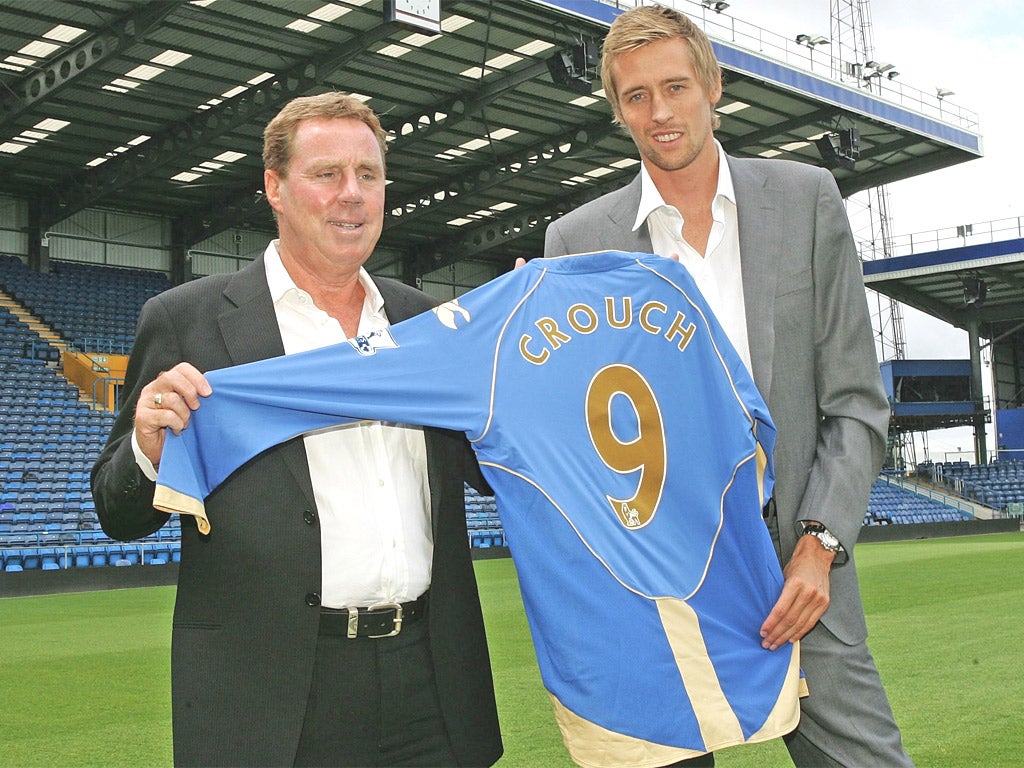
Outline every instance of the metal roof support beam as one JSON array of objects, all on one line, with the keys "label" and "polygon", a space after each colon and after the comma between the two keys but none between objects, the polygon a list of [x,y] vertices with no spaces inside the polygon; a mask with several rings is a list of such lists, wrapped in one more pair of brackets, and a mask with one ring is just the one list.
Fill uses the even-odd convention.
[{"label": "metal roof support beam", "polygon": [[753,156],[757,153],[752,151],[759,142],[766,139],[777,139],[778,136],[799,128],[807,128],[823,121],[827,121],[835,114],[835,110],[831,108],[824,108],[767,126],[759,130],[741,134],[731,139],[724,140],[722,144],[727,153],[736,155],[745,154]]},{"label": "metal roof support beam", "polygon": [[165,165],[178,161],[196,147],[201,146],[221,135],[252,123],[257,116],[274,113],[288,101],[320,86],[329,74],[362,53],[367,48],[393,33],[395,27],[384,24],[361,34],[346,45],[332,45],[332,51],[342,47],[344,53],[302,62],[285,72],[226,101],[214,108],[197,113],[186,121],[175,124],[146,143],[66,182],[48,203],[46,227],[94,204],[110,191],[122,188]]},{"label": "metal roof support beam", "polygon": [[227,195],[223,201],[201,208],[194,209],[186,215],[175,219],[175,245],[179,244],[186,250],[190,247],[231,227],[241,226],[258,218],[265,219],[267,226],[273,231],[277,230],[270,207],[261,191],[254,192],[250,187],[242,191]]},{"label": "metal roof support beam", "polygon": [[910,287],[897,281],[888,281],[881,283],[866,282],[867,287],[948,323],[954,327],[963,328],[963,315],[951,311],[940,301],[932,298],[925,293]]},{"label": "metal roof support beam", "polygon": [[[836,180],[844,198],[870,188],[881,186],[907,177],[905,166],[898,172],[891,167],[883,167],[870,173],[859,173],[855,168],[850,176]],[[950,167],[949,157],[938,152],[915,159],[914,164],[915,176],[934,170]],[[899,140],[875,146],[868,153],[862,150],[860,159],[868,159],[877,156],[891,155],[911,147],[913,143],[910,137],[904,137]],[[965,155],[958,158],[957,164],[974,158]]]},{"label": "metal roof support beam", "polygon": [[461,167],[458,172],[388,207],[390,214],[384,229],[389,230],[413,223],[427,213],[459,201],[461,197],[469,196],[503,184],[516,177],[531,173],[595,144],[619,128],[606,119],[602,120],[547,139],[540,145],[504,155],[493,162],[470,168]]},{"label": "metal roof support beam", "polygon": [[[454,125],[480,112],[492,102],[524,83],[534,79],[547,71],[546,63],[541,61],[510,72],[506,72],[485,87],[471,91],[472,98],[468,99],[464,96],[456,97],[440,107],[428,113],[422,113],[417,117],[403,120],[394,127],[396,138],[392,145],[396,149],[407,143],[417,141],[442,129],[449,129]],[[444,116],[437,119],[437,113]]]},{"label": "metal roof support beam", "polygon": [[965,324],[967,330],[971,368],[971,386],[974,409],[973,419],[975,447],[975,461],[979,466],[987,463],[986,431],[985,426],[988,415],[984,408],[982,378],[981,345],[978,317],[970,316]]},{"label": "metal roof support beam", "polygon": [[[507,216],[490,220],[483,226],[477,227],[466,233],[434,243],[432,249],[420,248],[416,254],[417,263],[416,269],[419,276],[464,259],[485,253],[521,237],[536,233],[538,227],[545,227],[563,213],[598,197],[609,190],[609,186],[587,187],[587,192],[575,196],[569,201],[560,201],[560,206],[544,205],[510,211]],[[539,251],[536,256],[543,255]],[[508,267],[512,266],[510,259]]]},{"label": "metal roof support beam", "polygon": [[28,266],[38,272],[49,272],[49,251],[48,242],[45,236],[46,230],[41,226],[40,211],[40,203],[36,200],[30,200],[28,206]]},{"label": "metal roof support beam", "polygon": [[172,244],[170,255],[171,260],[170,279],[174,285],[180,285],[192,279],[191,261],[188,256],[188,247],[182,243],[181,232],[183,222],[181,218],[177,218],[171,221],[171,240]]},{"label": "metal roof support beam", "polygon": [[6,125],[93,68],[115,56],[124,49],[137,42],[150,31],[161,24],[166,17],[187,0],[161,0],[138,4],[133,11],[121,17],[108,27],[86,38],[11,85],[6,92],[0,95],[0,126]]},{"label": "metal roof support beam", "polygon": [[[546,72],[546,64],[540,62],[505,75],[485,89],[472,91],[473,97],[469,102],[463,95],[451,100],[441,107],[411,118],[389,121],[382,115],[382,126],[397,137],[389,147],[389,151],[395,151],[407,142],[418,141],[427,136],[442,129],[450,129],[454,124],[470,118],[505,93],[534,78],[541,72]],[[195,226],[186,236],[194,238],[190,245],[225,229],[243,224],[257,211],[258,206],[252,206],[252,192],[246,191],[238,196],[212,208],[199,210],[185,218],[195,222]],[[390,208],[404,208],[410,204],[422,204],[426,198],[420,195]],[[377,40],[369,40],[364,37],[359,40],[366,47]],[[589,126],[584,129],[596,134],[599,128]],[[391,62],[381,62],[381,66],[387,67]],[[392,32],[392,28],[384,27],[385,31]],[[435,187],[429,192],[430,196],[436,191]]]},{"label": "metal roof support beam", "polygon": [[985,268],[985,273],[993,275],[1000,281],[1017,289],[1024,295],[1024,280],[1020,279],[1009,270],[998,266],[990,266]]}]

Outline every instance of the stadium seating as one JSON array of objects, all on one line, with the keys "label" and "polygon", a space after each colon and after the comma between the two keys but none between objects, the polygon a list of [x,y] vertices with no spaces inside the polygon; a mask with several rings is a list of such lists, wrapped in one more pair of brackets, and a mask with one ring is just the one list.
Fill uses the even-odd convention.
[{"label": "stadium seating", "polygon": [[[51,272],[44,274],[28,268],[18,257],[0,255],[0,286],[22,306],[52,328],[66,342],[84,352],[127,354],[134,340],[134,330],[139,311],[147,298],[172,286],[163,274],[150,271],[117,268],[70,262],[51,262]],[[51,362],[59,359],[59,354],[40,338],[23,337],[22,344],[27,346],[32,357]]]},{"label": "stadium seating", "polygon": [[[63,343],[84,352],[121,354],[130,351],[138,313],[145,299],[171,286],[163,275],[151,272],[55,261],[46,275],[30,269],[17,257],[0,254],[0,288],[11,300],[11,307],[0,305],[0,564],[5,572],[169,563],[180,560],[180,522],[177,518],[134,546],[112,541],[100,530],[89,488],[89,473],[113,423],[113,414],[92,408],[61,374],[59,350],[11,310],[25,310],[57,333]],[[473,547],[504,546],[505,540],[492,497],[481,496],[466,486],[467,522]]]},{"label": "stadium seating", "polygon": [[[78,390],[61,375],[58,350],[7,307],[0,305],[0,565],[4,572],[164,564],[180,560],[180,521],[174,517],[167,526],[136,544],[126,545],[110,540],[100,531],[89,489],[89,473],[113,423],[113,414],[95,409],[81,399]],[[171,286],[161,273],[55,261],[46,275],[30,269],[17,257],[0,254],[0,288],[19,306],[53,329],[64,343],[86,352],[127,353],[133,343],[136,318],[144,300]],[[1011,509],[1024,503],[1024,460],[976,467],[960,463],[935,465],[927,470],[953,491],[994,507]],[[880,481],[873,488],[865,525],[963,520],[957,509]],[[471,547],[483,548],[508,546],[493,498],[465,486],[467,531]]]},{"label": "stadium seating", "polygon": [[507,546],[504,531],[499,518],[495,501],[493,497],[479,494],[471,487],[466,484],[465,489],[467,529],[471,547],[484,548]]},{"label": "stadium seating", "polygon": [[988,464],[977,465],[962,461],[956,462],[946,462],[934,465],[934,475],[936,480],[958,494],[1005,513],[1009,513],[1012,507],[1015,512],[1024,501],[1024,459],[996,460]]},{"label": "stadium seating", "polygon": [[[0,255],[0,289],[10,299],[0,306],[0,561],[5,572],[56,569],[142,562],[147,541],[132,549],[111,541],[99,529],[89,489],[89,473],[113,422],[113,415],[82,401],[78,390],[61,375],[59,349],[21,318],[25,310],[58,333],[61,342],[88,352],[127,352],[131,345],[137,314],[144,299],[170,286],[163,274],[54,261],[50,274],[37,273],[12,256]],[[180,540],[180,526],[176,520],[160,531],[160,540]]]},{"label": "stadium seating", "polygon": [[958,509],[950,499],[946,500],[933,498],[924,493],[920,493],[884,478],[880,478],[872,485],[868,508],[863,525],[912,524],[950,522],[959,522],[971,519],[971,515]]}]

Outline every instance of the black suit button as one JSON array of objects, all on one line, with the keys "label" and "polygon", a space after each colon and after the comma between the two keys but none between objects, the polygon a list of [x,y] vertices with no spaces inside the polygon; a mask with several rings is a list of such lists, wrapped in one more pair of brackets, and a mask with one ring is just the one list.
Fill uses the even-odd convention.
[{"label": "black suit button", "polygon": [[314,511],[310,509],[305,509],[303,513],[303,519],[305,523],[309,525],[313,525],[316,521],[316,515]]},{"label": "black suit button", "polygon": [[306,593],[305,600],[307,605],[311,607],[315,607],[320,605],[321,598],[319,594],[314,592]]}]

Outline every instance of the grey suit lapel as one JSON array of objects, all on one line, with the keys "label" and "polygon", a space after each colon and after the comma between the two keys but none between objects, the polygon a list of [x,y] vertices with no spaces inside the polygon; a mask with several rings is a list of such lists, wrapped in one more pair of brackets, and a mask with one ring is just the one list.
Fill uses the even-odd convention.
[{"label": "grey suit lapel", "polygon": [[783,219],[780,203],[783,193],[781,189],[775,188],[754,164],[728,157],[728,161],[737,200],[738,226],[745,308],[753,378],[764,400],[769,400],[775,339],[774,332],[774,299],[776,292],[778,265],[782,257],[783,237]]},{"label": "grey suit lapel", "polygon": [[643,224],[633,232],[633,227],[639,208],[642,190],[640,173],[631,183],[607,199],[611,204],[608,210],[608,215],[612,222],[612,231],[621,241],[616,244],[620,250],[631,252],[653,253],[653,246],[648,227]]}]

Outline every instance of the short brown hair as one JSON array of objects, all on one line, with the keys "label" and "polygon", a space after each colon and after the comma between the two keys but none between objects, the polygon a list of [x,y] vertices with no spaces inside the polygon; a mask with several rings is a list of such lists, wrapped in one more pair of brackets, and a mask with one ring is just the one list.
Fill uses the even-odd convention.
[{"label": "short brown hair", "polygon": [[[606,96],[613,109],[615,122],[621,122],[621,111],[612,70],[613,65],[619,54],[636,50],[649,43],[666,39],[681,38],[688,42],[699,81],[703,88],[710,93],[721,87],[722,75],[721,69],[711,44],[705,33],[684,14],[665,6],[651,5],[631,8],[616,18],[604,40],[602,51],[601,77]],[[713,114],[713,128],[717,128],[719,123],[718,114]]]},{"label": "short brown hair", "polygon": [[349,118],[361,121],[372,130],[380,146],[382,160],[387,152],[386,134],[373,110],[351,95],[338,92],[329,92],[321,94],[296,98],[287,103],[264,129],[263,159],[265,170],[272,170],[284,177],[291,155],[291,148],[295,130],[302,120],[317,118]]}]

